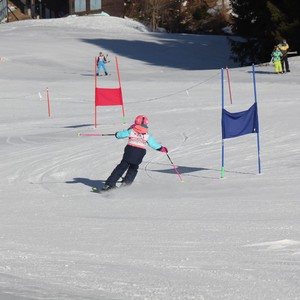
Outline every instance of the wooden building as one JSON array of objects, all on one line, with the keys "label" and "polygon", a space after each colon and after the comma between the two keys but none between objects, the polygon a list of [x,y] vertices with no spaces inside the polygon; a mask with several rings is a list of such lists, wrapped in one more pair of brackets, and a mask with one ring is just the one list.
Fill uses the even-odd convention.
[{"label": "wooden building", "polygon": [[61,17],[69,15],[85,15],[99,13],[103,12],[111,16],[124,17],[124,0],[16,0],[22,2],[27,7],[31,14],[33,18],[52,18]]}]

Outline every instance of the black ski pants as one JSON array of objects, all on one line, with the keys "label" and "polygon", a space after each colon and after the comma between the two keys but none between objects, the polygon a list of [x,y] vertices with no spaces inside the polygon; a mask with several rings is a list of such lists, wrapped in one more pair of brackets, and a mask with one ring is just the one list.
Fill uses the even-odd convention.
[{"label": "black ski pants", "polygon": [[288,72],[290,71],[289,68],[288,56],[286,55],[284,55],[281,60],[282,67],[282,71],[284,72]]},{"label": "black ski pants", "polygon": [[138,164],[132,164],[128,162],[123,158],[122,160],[116,167],[106,181],[106,184],[111,186],[115,186],[117,182],[122,176],[126,171],[126,174],[122,182],[123,182],[129,185],[133,182],[137,174],[139,166]]}]

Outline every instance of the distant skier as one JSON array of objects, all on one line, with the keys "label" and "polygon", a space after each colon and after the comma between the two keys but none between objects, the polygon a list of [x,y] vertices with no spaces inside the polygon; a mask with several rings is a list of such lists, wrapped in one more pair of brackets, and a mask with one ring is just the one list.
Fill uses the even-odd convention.
[{"label": "distant skier", "polygon": [[286,40],[284,39],[281,41],[283,42],[278,45],[280,52],[281,50],[282,56],[281,61],[282,67],[282,71],[285,72],[290,72],[289,64],[288,59],[288,54],[289,46]]},{"label": "distant skier", "polygon": [[272,59],[272,61],[274,64],[275,73],[277,74],[281,73],[281,74],[283,73],[282,68],[281,62],[282,52],[280,51],[278,46],[274,46],[274,49],[271,55]]},{"label": "distant skier", "polygon": [[107,62],[106,58],[101,51],[100,53],[99,51],[99,55],[97,59],[97,77],[100,73],[101,68],[103,68],[105,75],[109,75],[108,74],[105,64]]},{"label": "distant skier", "polygon": [[147,144],[154,149],[164,153],[168,153],[168,149],[157,142],[148,131],[148,119],[145,115],[140,115],[135,118],[135,123],[125,130],[116,132],[115,136],[118,139],[128,138],[128,143],[125,147],[123,157],[121,161],[112,172],[110,176],[107,179],[104,186],[103,185],[102,191],[106,191],[111,189],[116,188],[116,183],[122,176],[126,171],[125,177],[123,178],[121,186],[124,186],[132,184],[137,174],[139,166],[141,163],[146,153],[146,146]]}]

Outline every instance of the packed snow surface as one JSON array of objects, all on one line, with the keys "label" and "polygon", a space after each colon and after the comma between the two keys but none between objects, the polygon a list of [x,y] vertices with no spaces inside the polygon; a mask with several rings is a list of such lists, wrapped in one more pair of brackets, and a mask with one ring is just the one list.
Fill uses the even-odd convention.
[{"label": "packed snow surface", "polygon": [[[88,17],[25,21],[0,25],[0,102],[1,106],[0,125],[0,300],[73,300],[77,299],[98,300],[215,300],[297,300],[300,296],[300,179],[300,61],[298,56],[290,58],[291,73],[280,75],[273,74],[273,66],[256,66],[256,81],[260,134],[261,175],[258,171],[257,134],[251,134],[225,141],[225,177],[221,179],[221,68],[230,67],[224,78],[226,109],[233,112],[247,110],[254,102],[253,74],[251,66],[239,68],[230,59],[230,49],[226,37],[217,36],[151,33],[142,25],[131,20],[96,16]],[[91,193],[93,187],[100,187],[121,159],[126,140],[118,140],[113,137],[78,137],[78,133],[112,133],[129,127],[138,114],[145,114],[150,120],[150,131],[159,142],[168,148],[173,165],[165,154],[149,148],[133,186],[104,194]],[[124,125],[121,106],[97,107],[97,129],[94,125],[94,60],[99,51],[107,53],[109,76],[98,76],[97,87],[114,88],[119,86],[116,66],[118,61],[125,113]],[[228,78],[230,82],[232,101],[231,105]],[[178,168],[182,181],[175,171],[174,166]]]}]

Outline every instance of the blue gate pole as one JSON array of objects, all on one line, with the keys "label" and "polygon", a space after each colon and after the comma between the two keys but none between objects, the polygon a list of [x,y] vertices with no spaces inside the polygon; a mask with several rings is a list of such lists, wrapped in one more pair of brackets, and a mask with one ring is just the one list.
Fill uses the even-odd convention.
[{"label": "blue gate pole", "polygon": [[[225,174],[225,166],[224,168],[225,157],[224,140],[222,136],[222,163],[221,174],[221,178],[224,178]],[[221,79],[222,101],[222,111],[223,113],[224,105],[224,70],[222,67],[221,72]],[[222,123],[221,125],[221,131],[222,129]]]},{"label": "blue gate pole", "polygon": [[[261,173],[261,169],[260,152],[260,143],[259,134],[259,130],[258,128],[257,134],[257,140],[258,156],[258,171],[260,175]],[[253,80],[254,88],[254,95],[255,103],[257,103],[257,98],[256,85],[255,68],[253,63],[252,65]],[[259,128],[258,110],[258,106],[257,108],[257,113],[258,127]]]}]

